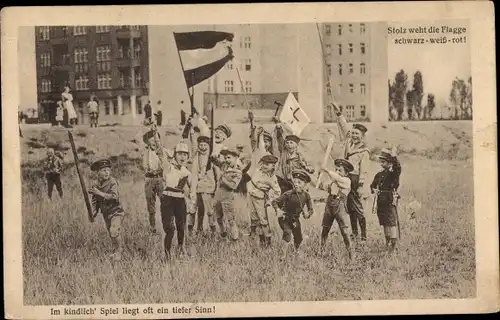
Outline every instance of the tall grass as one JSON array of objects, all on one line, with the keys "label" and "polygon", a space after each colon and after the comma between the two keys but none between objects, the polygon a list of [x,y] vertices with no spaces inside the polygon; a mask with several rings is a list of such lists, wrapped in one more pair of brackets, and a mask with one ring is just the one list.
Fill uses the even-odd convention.
[{"label": "tall grass", "polygon": [[[450,160],[436,161],[408,155],[403,161],[400,252],[396,255],[388,257],[384,251],[384,237],[375,215],[371,214],[371,202],[367,204],[368,241],[364,247],[357,247],[355,261],[349,262],[336,224],[328,244],[330,251],[326,257],[317,256],[324,203],[315,202],[316,215],[302,223],[305,238],[301,255],[295,255],[282,241],[276,217],[270,212],[270,218],[273,231],[273,246],[263,251],[256,241],[244,236],[238,244],[229,243],[218,238],[214,240],[201,236],[186,239],[190,256],[168,263],[163,260],[162,235],[149,235],[143,180],[137,163],[123,156],[114,158],[114,173],[120,184],[120,195],[127,214],[123,227],[126,249],[122,261],[112,263],[106,257],[112,247],[101,216],[92,224],[88,222],[74,166],[67,166],[63,173],[64,199],[59,199],[55,191],[52,201],[47,200],[45,182],[38,169],[39,163],[24,164],[22,184],[24,303],[30,305],[138,303],[191,302],[306,301],[333,300],[449,298],[466,298],[475,296],[475,263],[472,167],[470,163]],[[408,220],[403,204],[415,198],[423,204],[415,220]],[[248,230],[248,215],[244,201],[240,199],[238,220],[243,232]],[[81,163],[87,182],[91,176],[87,163]]]}]

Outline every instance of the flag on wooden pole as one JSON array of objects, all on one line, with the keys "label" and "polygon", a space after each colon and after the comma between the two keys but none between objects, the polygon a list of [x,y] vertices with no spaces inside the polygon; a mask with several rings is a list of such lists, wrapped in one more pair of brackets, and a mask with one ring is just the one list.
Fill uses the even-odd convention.
[{"label": "flag on wooden pole", "polygon": [[290,92],[285,102],[281,107],[278,113],[277,117],[281,123],[282,123],[295,135],[300,136],[304,128],[311,122],[310,119],[306,113],[300,106],[294,95]]},{"label": "flag on wooden pole", "polygon": [[187,87],[189,88],[209,78],[219,71],[225,64],[233,58],[233,52],[230,46],[234,36],[232,33],[216,31],[200,31],[196,32],[173,33],[181,61]]}]

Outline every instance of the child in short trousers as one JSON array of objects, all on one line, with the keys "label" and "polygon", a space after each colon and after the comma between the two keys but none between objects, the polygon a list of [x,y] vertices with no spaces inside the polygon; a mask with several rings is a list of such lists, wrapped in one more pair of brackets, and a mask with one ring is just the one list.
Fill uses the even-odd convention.
[{"label": "child in short trousers", "polygon": [[380,225],[383,226],[387,246],[390,253],[397,249],[397,241],[399,237],[398,229],[399,225],[397,210],[397,203],[399,196],[396,191],[399,187],[399,181],[402,169],[400,164],[397,158],[395,148],[391,151],[382,148],[380,155],[378,157],[383,170],[376,174],[370,186],[372,194],[376,194],[376,211]]},{"label": "child in short trousers", "polygon": [[106,226],[112,241],[113,251],[111,258],[115,260],[120,260],[123,249],[123,243],[121,233],[122,220],[124,216],[124,212],[119,198],[118,183],[111,175],[111,163],[106,159],[95,161],[91,166],[91,170],[97,173],[97,182],[87,191],[91,196],[92,205],[94,216],[101,212],[103,216]]},{"label": "child in short trousers", "polygon": [[[302,231],[300,221],[300,215],[302,214],[307,220],[313,215],[314,211],[311,198],[309,194],[306,190],[306,185],[312,181],[308,173],[304,170],[300,169],[295,169],[291,175],[292,177],[293,189],[286,191],[278,198],[272,201],[272,207],[276,210],[279,224],[283,232],[283,240],[286,242],[290,242],[293,235],[295,249],[298,250],[303,240]],[[307,212],[304,212],[304,204],[307,208]]]},{"label": "child in short trousers", "polygon": [[326,186],[324,183],[320,184],[320,189],[327,191],[329,195],[326,202],[324,215],[322,222],[321,245],[322,249],[324,249],[330,230],[335,220],[337,221],[347,250],[350,258],[352,258],[351,243],[348,221],[350,220],[346,210],[347,197],[350,191],[351,182],[348,175],[353,169],[353,165],[348,161],[344,159],[334,159],[335,171],[326,170],[326,167],[320,168],[330,176],[332,182]]},{"label": "child in short trousers", "polygon": [[247,187],[251,205],[251,230],[255,230],[259,236],[261,245],[268,247],[271,245],[271,237],[272,235],[268,219],[268,207],[272,201],[280,195],[281,191],[275,173],[275,166],[278,160],[278,158],[272,155],[264,155],[259,162],[260,166],[252,175],[251,179],[248,183]]}]

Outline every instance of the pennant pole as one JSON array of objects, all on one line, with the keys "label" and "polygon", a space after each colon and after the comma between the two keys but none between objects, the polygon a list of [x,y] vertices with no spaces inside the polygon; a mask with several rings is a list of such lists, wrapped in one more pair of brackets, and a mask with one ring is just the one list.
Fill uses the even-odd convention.
[{"label": "pennant pole", "polygon": [[[334,140],[334,136],[332,135],[329,141],[328,146],[323,159],[322,166],[326,166],[328,159],[329,156],[333,147]],[[320,29],[318,23],[316,23],[318,34],[322,52],[322,55],[325,68],[327,65],[323,42],[321,35]],[[331,82],[330,73],[329,75],[328,69],[326,73],[327,77],[327,89],[328,87],[327,93],[335,104],[335,100],[333,96]],[[316,188],[319,188],[320,183],[322,176],[323,171],[320,171],[319,174],[318,178],[316,182]]]},{"label": "pennant pole", "polygon": [[[184,77],[187,90],[190,99],[191,111],[191,115],[195,115],[193,114],[196,113],[196,109],[194,107],[193,95],[190,93],[189,86],[187,80],[185,76],[185,71],[179,49],[177,46],[177,42],[176,44],[177,50],[180,63],[183,74]],[[175,32],[173,33],[174,37],[174,42],[175,40]],[[194,91],[193,92],[194,94]]]},{"label": "pennant pole", "polygon": [[246,93],[245,91],[238,67],[236,67],[236,69],[238,77],[240,84],[241,90],[244,96],[244,100],[247,107],[247,111],[249,110],[249,106]]}]

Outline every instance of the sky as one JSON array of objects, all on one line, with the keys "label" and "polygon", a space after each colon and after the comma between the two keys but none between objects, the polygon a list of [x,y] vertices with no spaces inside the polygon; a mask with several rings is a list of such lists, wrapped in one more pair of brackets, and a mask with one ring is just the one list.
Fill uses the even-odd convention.
[{"label": "sky", "polygon": [[[388,39],[388,72],[389,78],[392,82],[396,73],[403,69],[408,75],[408,83],[411,88],[413,80],[413,74],[419,69],[423,75],[424,89],[424,94],[432,92],[436,97],[436,102],[441,103],[447,101],[451,88],[452,81],[456,76],[466,81],[471,74],[470,55],[470,43],[458,44],[453,43],[441,44],[394,44],[394,38],[431,38],[429,37],[438,38],[444,34],[417,34],[411,35],[407,34],[393,35],[389,34]],[[418,26],[428,26],[433,25],[439,27],[443,25],[449,26],[450,28],[459,26],[468,28],[467,23],[462,21],[449,21],[445,23],[440,23],[424,22],[411,24],[407,23],[389,23],[389,26],[397,27],[400,26],[407,28]],[[445,34],[448,38],[464,36],[468,37],[468,31],[462,35]]]}]

